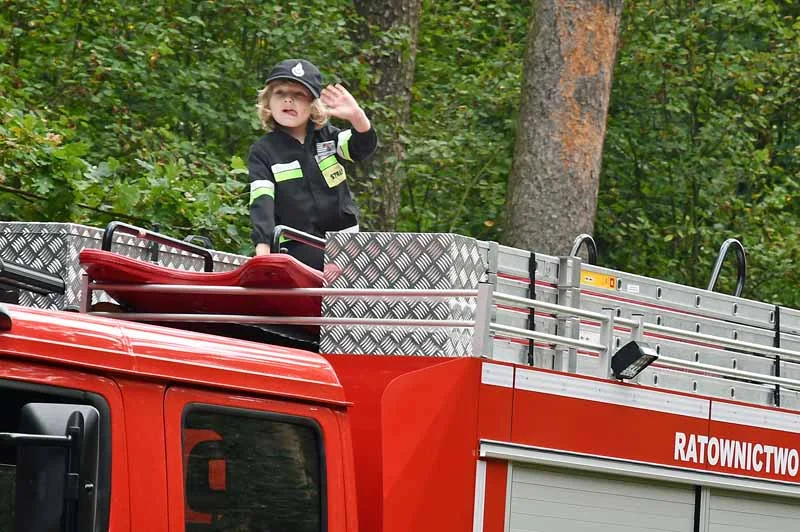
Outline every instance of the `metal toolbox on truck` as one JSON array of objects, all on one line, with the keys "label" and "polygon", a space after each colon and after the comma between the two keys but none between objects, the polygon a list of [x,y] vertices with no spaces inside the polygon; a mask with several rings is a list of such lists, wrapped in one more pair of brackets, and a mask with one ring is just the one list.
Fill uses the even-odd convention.
[{"label": "metal toolbox on truck", "polygon": [[[41,295],[22,290],[19,295],[19,303],[26,306],[54,309],[77,309],[80,304],[81,269],[77,258],[83,248],[101,248],[104,229],[71,223],[56,223],[0,222],[0,259],[17,263],[61,277],[67,288],[64,294]],[[151,260],[155,257],[160,264],[174,268],[202,272],[204,264],[203,259],[188,252],[165,246],[142,240],[128,234],[116,233],[113,238],[112,250],[123,255],[144,260]],[[212,251],[215,271],[226,271],[234,268],[246,260],[245,256]]]}]

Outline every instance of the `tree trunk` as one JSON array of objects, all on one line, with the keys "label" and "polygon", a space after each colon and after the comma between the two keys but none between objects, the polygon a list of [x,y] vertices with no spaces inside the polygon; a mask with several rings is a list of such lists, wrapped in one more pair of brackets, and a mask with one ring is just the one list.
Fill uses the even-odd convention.
[{"label": "tree trunk", "polygon": [[421,0],[353,0],[358,13],[365,18],[371,28],[365,30],[364,39],[375,41],[377,32],[403,32],[407,38],[382,50],[382,55],[373,57],[371,63],[376,73],[376,81],[372,89],[375,101],[379,103],[379,107],[370,113],[379,135],[379,147],[377,152],[367,164],[367,174],[376,176],[378,188],[370,200],[371,210],[378,216],[372,229],[393,231],[400,207],[401,189],[404,178],[401,162],[404,157],[404,149],[401,139],[401,133],[408,119],[414,74]]},{"label": "tree trunk", "polygon": [[555,255],[567,255],[575,237],[582,232],[592,234],[597,201],[602,151],[613,69],[617,49],[623,0],[535,0],[525,56],[521,102],[513,164],[508,186],[506,207],[505,240],[508,245]]}]

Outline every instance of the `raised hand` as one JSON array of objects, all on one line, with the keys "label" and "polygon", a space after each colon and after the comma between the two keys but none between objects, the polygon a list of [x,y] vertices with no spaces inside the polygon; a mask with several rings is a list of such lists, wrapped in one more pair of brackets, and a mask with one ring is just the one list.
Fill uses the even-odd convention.
[{"label": "raised hand", "polygon": [[370,125],[368,120],[364,112],[360,107],[354,97],[350,94],[348,90],[340,84],[326,86],[322,91],[320,98],[328,109],[331,116],[337,118],[348,121],[359,131],[365,131],[369,129]]}]

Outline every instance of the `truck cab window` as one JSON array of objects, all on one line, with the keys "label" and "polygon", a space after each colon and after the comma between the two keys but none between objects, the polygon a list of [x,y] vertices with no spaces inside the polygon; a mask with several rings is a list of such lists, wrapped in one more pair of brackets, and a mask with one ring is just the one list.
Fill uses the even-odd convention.
[{"label": "truck cab window", "polygon": [[194,405],[185,413],[182,432],[185,487],[185,519],[187,532],[319,532],[323,530],[324,510],[324,471],[322,463],[320,430],[314,422],[295,417]]},{"label": "truck cab window", "polygon": [[[108,408],[102,398],[87,392],[0,380],[0,532],[52,532],[66,530],[83,530],[94,532],[106,529],[108,520],[110,458]],[[67,476],[72,477],[76,491],[65,488]]]}]

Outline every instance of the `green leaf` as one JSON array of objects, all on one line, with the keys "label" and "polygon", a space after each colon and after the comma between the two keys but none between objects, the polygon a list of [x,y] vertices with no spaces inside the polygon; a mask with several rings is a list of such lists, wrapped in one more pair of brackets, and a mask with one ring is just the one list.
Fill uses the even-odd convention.
[{"label": "green leaf", "polygon": [[63,146],[53,150],[53,154],[56,158],[63,159],[69,159],[83,156],[87,154],[89,148],[87,144],[80,142],[74,142]]}]

